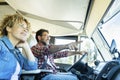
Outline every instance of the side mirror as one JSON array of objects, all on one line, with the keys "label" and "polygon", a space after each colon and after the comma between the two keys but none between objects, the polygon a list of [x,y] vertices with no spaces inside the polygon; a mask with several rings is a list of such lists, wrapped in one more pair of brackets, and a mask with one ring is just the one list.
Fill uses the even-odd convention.
[{"label": "side mirror", "polygon": [[113,39],[111,43],[110,49],[108,50],[112,53],[110,54],[113,54],[117,52],[116,46],[116,43],[114,39]]}]

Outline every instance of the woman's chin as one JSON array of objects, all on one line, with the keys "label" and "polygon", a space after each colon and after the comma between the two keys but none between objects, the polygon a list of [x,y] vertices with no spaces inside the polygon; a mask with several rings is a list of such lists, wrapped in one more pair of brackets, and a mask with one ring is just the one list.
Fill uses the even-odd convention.
[{"label": "woman's chin", "polygon": [[20,40],[23,41],[23,42],[27,40],[28,39],[23,38],[23,39]]}]

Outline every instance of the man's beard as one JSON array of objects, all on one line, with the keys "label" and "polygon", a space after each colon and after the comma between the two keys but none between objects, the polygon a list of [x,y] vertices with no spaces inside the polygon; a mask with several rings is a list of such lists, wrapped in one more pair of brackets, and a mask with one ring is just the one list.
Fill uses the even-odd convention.
[{"label": "man's beard", "polygon": [[41,41],[40,41],[44,46],[45,44],[45,46],[49,44],[49,42]]},{"label": "man's beard", "polygon": [[43,41],[39,41],[44,45],[47,45],[47,43]]}]

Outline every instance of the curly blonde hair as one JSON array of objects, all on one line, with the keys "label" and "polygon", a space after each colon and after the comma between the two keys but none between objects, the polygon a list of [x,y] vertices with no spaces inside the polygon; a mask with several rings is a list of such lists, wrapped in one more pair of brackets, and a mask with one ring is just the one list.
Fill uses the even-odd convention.
[{"label": "curly blonde hair", "polygon": [[19,22],[25,21],[29,29],[30,29],[30,23],[26,20],[28,19],[26,19],[22,16],[19,14],[15,14],[11,15],[7,15],[3,20],[0,26],[1,35],[3,36],[6,35],[7,37],[8,33],[6,29],[6,27],[11,27],[9,28],[13,27],[16,22],[21,23]]}]

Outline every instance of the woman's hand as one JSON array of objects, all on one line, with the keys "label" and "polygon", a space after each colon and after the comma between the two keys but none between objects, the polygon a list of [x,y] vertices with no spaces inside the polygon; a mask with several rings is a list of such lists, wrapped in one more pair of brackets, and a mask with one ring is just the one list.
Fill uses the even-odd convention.
[{"label": "woman's hand", "polygon": [[23,48],[28,47],[29,47],[28,43],[26,42],[28,41],[20,41],[16,46],[16,47],[21,48],[25,49]]},{"label": "woman's hand", "polygon": [[16,47],[21,48],[22,48],[24,53],[23,54],[31,61],[35,61],[35,58],[27,42],[28,41],[21,41],[16,45]]}]

